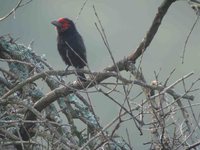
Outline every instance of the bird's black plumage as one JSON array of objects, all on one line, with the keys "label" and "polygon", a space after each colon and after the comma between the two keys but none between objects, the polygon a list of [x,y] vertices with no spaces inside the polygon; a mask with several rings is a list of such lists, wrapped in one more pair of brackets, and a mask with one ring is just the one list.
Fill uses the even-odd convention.
[{"label": "bird's black plumage", "polygon": [[[57,46],[59,53],[66,65],[75,67],[76,68],[82,68],[87,65],[86,49],[83,40],[81,36],[78,32],[73,21],[67,18],[61,18],[56,21],[52,21],[52,24],[56,26],[58,32],[57,41]],[[78,78],[82,81],[85,81],[86,79],[84,74],[82,73],[76,73],[78,74]]]}]

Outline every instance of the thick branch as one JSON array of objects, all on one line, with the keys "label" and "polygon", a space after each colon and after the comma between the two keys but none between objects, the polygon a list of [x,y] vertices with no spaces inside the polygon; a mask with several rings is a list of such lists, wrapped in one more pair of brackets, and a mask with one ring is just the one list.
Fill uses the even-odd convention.
[{"label": "thick branch", "polygon": [[[150,44],[158,30],[163,19],[168,10],[172,3],[176,1],[177,0],[164,0],[164,1],[158,9],[158,11],[153,21],[153,22],[146,35],[143,39],[142,41],[136,50],[132,53],[125,59],[121,60],[118,63],[117,61],[117,65],[120,71],[127,69],[123,66],[126,66],[127,62],[130,61],[134,62],[138,59],[137,58],[141,56],[141,55],[146,49]],[[116,71],[116,67],[114,65],[110,67],[108,67],[104,70],[111,71]]]}]

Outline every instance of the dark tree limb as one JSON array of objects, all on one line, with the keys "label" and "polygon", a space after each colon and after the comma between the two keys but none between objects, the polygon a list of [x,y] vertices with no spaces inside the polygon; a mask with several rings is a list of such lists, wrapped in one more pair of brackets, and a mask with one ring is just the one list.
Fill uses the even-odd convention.
[{"label": "dark tree limb", "polygon": [[[128,61],[135,62],[142,54],[150,44],[151,43],[159,28],[163,19],[167,12],[169,8],[176,0],[164,0],[163,2],[158,9],[158,11],[147,33],[140,44],[139,45],[131,54],[124,59],[117,62],[117,65],[120,71],[125,70],[126,70],[127,63]],[[116,68],[113,64],[113,66],[105,68],[106,71],[116,71]]]}]

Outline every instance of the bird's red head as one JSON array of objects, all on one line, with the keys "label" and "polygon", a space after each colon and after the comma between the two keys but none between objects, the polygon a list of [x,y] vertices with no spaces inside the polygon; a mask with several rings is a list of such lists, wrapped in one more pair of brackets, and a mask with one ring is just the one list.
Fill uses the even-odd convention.
[{"label": "bird's red head", "polygon": [[52,21],[51,23],[55,26],[56,26],[57,30],[62,32],[70,28],[72,24],[72,21],[67,18],[60,18],[56,21]]}]

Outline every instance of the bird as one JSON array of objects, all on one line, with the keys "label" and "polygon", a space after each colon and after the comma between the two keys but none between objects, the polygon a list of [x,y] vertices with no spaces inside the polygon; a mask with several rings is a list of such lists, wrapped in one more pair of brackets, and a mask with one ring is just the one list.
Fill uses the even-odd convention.
[{"label": "bird", "polygon": [[[75,25],[73,21],[68,18],[60,18],[57,20],[51,21],[51,25],[52,24],[56,27],[57,33],[57,48],[60,55],[62,59],[65,63],[67,66],[66,70],[71,66],[72,66],[76,69],[81,69],[87,66],[87,62],[86,49],[82,37],[78,31],[77,30]],[[77,77],[79,81],[85,82],[86,80],[85,74],[81,72],[77,72]]]}]

